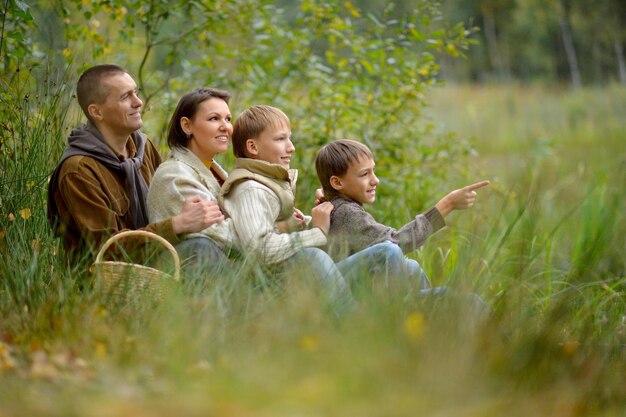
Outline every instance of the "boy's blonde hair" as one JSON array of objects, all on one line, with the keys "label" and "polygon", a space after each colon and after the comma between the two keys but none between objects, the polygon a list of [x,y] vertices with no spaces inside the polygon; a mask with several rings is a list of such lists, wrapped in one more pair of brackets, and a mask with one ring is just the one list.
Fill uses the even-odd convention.
[{"label": "boy's blonde hair", "polygon": [[253,139],[258,138],[267,127],[280,126],[284,125],[290,129],[291,128],[289,119],[284,112],[277,108],[266,105],[255,105],[244,111],[237,119],[233,126],[232,145],[233,143],[233,152],[235,156],[244,158],[248,156],[246,152],[246,143],[248,139]]},{"label": "boy's blonde hair", "polygon": [[345,175],[351,163],[358,160],[362,157],[365,157],[373,159],[373,155],[369,148],[364,144],[353,140],[341,139],[332,142],[322,147],[316,155],[315,164],[317,175],[323,190],[325,198],[328,202],[340,194],[330,185],[330,178],[333,176],[341,176]]}]

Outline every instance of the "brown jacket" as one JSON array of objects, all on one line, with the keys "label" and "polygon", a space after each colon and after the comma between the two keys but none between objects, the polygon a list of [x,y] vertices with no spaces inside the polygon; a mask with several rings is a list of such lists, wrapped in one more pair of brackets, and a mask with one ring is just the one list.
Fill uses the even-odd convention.
[{"label": "brown jacket", "polygon": [[[93,260],[101,244],[110,236],[122,230],[131,228],[130,202],[125,179],[121,174],[112,171],[95,159],[87,156],[73,156],[64,161],[58,176],[58,185],[53,191],[60,224],[58,230],[65,250],[74,262],[87,253]],[[148,141],[145,147],[145,153],[140,172],[148,185],[149,185],[156,169],[161,162],[161,157],[152,143]],[[174,244],[180,242],[173,230],[171,218],[157,223],[149,224],[141,229],[154,232]],[[128,156],[133,157],[137,152],[133,141],[129,140],[127,144]]]}]

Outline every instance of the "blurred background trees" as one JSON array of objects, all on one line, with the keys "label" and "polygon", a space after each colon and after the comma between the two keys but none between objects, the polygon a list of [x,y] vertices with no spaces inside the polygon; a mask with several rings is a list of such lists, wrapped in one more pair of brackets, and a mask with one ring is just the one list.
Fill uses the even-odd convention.
[{"label": "blurred background trees", "polygon": [[442,0],[443,15],[450,21],[463,21],[480,29],[476,37],[481,42],[472,49],[466,62],[455,61],[446,66],[446,76],[461,81],[511,80],[567,83],[577,87],[583,84],[605,84],[611,82],[626,84],[624,45],[626,38],[626,3],[622,0],[605,0],[593,2],[582,0]]}]

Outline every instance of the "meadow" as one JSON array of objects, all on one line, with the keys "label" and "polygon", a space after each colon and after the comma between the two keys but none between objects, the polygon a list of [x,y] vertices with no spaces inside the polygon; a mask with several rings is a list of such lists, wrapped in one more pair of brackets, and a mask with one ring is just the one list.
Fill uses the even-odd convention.
[{"label": "meadow", "polygon": [[[435,186],[442,197],[449,190],[486,178],[493,184],[481,191],[474,209],[451,214],[447,228],[430,238],[416,256],[435,284],[479,294],[492,310],[488,318],[478,318],[463,303],[448,299],[424,300],[406,295],[404,287],[377,282],[358,291],[358,307],[338,318],[328,311],[300,273],[281,283],[261,283],[235,271],[198,292],[178,291],[153,307],[111,309],[96,292],[78,288],[85,271],[69,268],[59,260],[45,220],[45,158],[57,151],[68,122],[52,116],[29,136],[33,142],[3,145],[0,313],[0,416],[209,416],[625,416],[626,411],[626,186],[626,88],[614,86],[573,90],[532,86],[447,86],[430,91],[426,119],[442,132],[456,132],[459,141],[472,147],[468,155],[457,160],[446,182]],[[384,221],[401,227],[421,207],[428,207],[437,201],[414,201],[408,191],[405,199],[379,200],[372,210]],[[409,190],[420,186],[408,182],[402,186]]]}]

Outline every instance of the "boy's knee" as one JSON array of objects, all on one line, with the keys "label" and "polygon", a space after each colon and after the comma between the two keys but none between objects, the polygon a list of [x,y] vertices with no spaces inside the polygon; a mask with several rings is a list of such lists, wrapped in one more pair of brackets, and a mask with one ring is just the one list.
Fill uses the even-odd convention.
[{"label": "boy's knee", "polygon": [[401,248],[397,244],[387,241],[380,243],[371,247],[377,249],[376,255],[382,257],[384,261],[389,262],[395,262],[399,263],[403,262],[404,258],[404,254]]},{"label": "boy's knee", "polygon": [[311,261],[318,262],[332,261],[328,254],[320,248],[314,247],[309,247],[301,249],[301,255],[305,257],[306,259]]}]

